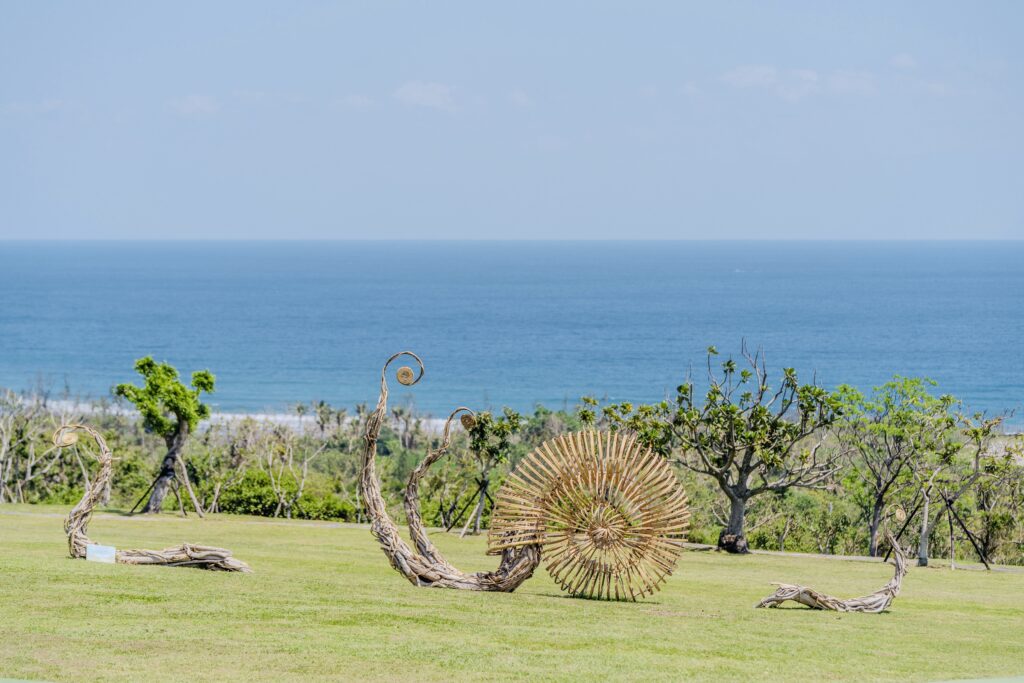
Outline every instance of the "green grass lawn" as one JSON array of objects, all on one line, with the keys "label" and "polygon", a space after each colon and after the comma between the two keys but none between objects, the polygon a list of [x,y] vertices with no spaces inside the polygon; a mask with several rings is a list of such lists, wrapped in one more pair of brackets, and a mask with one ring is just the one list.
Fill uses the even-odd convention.
[{"label": "green grass lawn", "polygon": [[[94,541],[119,546],[159,548],[185,541],[228,547],[255,569],[249,576],[178,568],[107,565],[69,559],[62,527],[63,507],[0,506],[0,677],[53,680],[274,680],[308,678],[340,680],[510,680],[629,679],[633,680],[754,679],[823,680],[935,680],[1024,674],[1024,574],[912,568],[890,613],[874,615],[824,613],[801,608],[756,611],[752,606],[771,591],[770,580],[804,583],[844,597],[872,592],[891,578],[891,567],[873,563],[772,556],[733,557],[711,552],[685,552],[663,591],[640,603],[610,603],[564,597],[543,569],[513,595],[415,588],[390,568],[367,528],[222,516],[209,519],[95,517],[89,532]],[[496,558],[484,556],[485,540],[435,534],[434,541],[463,570],[481,570],[496,567]]]}]

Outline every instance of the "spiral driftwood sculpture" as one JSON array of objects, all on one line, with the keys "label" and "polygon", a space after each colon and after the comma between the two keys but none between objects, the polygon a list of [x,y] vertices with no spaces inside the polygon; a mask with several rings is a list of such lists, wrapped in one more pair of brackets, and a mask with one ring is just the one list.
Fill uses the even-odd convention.
[{"label": "spiral driftwood sculpture", "polygon": [[[59,428],[53,435],[53,444],[59,448],[73,446],[78,440],[78,432],[84,432],[93,438],[99,449],[99,471],[86,490],[81,500],[71,511],[65,522],[70,557],[83,560],[87,554],[87,546],[94,544],[87,535],[87,527],[94,508],[100,499],[112,475],[112,454],[104,439],[96,430],[81,424],[68,424]],[[116,550],[115,563],[141,565],[190,566],[214,570],[248,572],[252,571],[247,564],[232,557],[232,551],[220,548],[188,544],[156,551],[142,549]]]},{"label": "spiral driftwood sculpture", "polygon": [[653,594],[675,566],[690,519],[685,493],[667,461],[641,446],[633,436],[589,431],[564,435],[543,444],[520,462],[499,492],[489,535],[489,553],[498,553],[524,546],[541,546],[547,570],[563,589],[576,596],[622,600]]},{"label": "spiral driftwood sculpture", "polygon": [[422,379],[424,368],[422,361],[412,352],[406,351],[393,355],[382,368],[380,396],[376,409],[369,417],[364,437],[365,443],[360,482],[360,491],[373,533],[393,567],[416,586],[474,590],[511,592],[532,575],[540,560],[540,548],[535,545],[522,545],[503,551],[497,571],[468,574],[452,566],[429,541],[419,513],[418,485],[429,466],[445,454],[450,446],[452,421],[462,412],[465,426],[472,413],[465,407],[452,412],[445,424],[440,445],[428,455],[409,477],[404,502],[411,537],[417,549],[413,551],[399,535],[397,527],[388,515],[375,468],[378,438],[387,413],[388,390],[386,377],[387,369],[393,361],[402,356],[412,358],[418,366],[418,374],[405,365],[396,372],[398,382],[409,387]]},{"label": "spiral driftwood sculpture", "polygon": [[867,596],[844,600],[830,596],[804,586],[776,583],[777,590],[757,604],[757,608],[774,608],[787,601],[791,600],[815,609],[843,612],[856,612],[877,613],[886,610],[900,591],[903,577],[907,574],[907,558],[905,552],[891,533],[887,532],[886,537],[892,547],[895,567],[894,577],[883,588]]}]

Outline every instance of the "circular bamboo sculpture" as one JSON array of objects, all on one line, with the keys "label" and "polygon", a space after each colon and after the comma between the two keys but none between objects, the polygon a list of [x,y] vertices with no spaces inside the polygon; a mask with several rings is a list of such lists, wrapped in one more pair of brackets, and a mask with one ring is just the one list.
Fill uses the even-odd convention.
[{"label": "circular bamboo sculpture", "polygon": [[[87,546],[94,544],[87,535],[87,526],[95,506],[100,500],[112,475],[112,454],[104,439],[96,430],[81,424],[67,424],[59,428],[53,435],[54,446],[58,448],[70,447],[78,442],[78,432],[83,432],[92,437],[99,449],[99,471],[87,488],[81,500],[70,512],[65,522],[65,529],[68,539],[70,557],[83,560],[87,554]],[[160,550],[131,549],[115,551],[115,563],[141,565],[190,566],[214,570],[245,572],[251,572],[250,567],[245,563],[232,557],[232,551],[220,548],[188,544]]]},{"label": "circular bamboo sculpture", "polygon": [[622,600],[652,595],[673,569],[682,548],[682,538],[690,524],[686,495],[667,461],[641,446],[633,436],[587,431],[560,436],[541,445],[518,464],[499,492],[489,531],[489,554],[503,553],[521,547],[542,546],[546,567],[557,583],[574,596]]},{"label": "circular bamboo sculpture", "polygon": [[418,373],[405,365],[396,372],[397,380],[405,386],[413,386],[423,378],[424,366],[419,357],[407,350],[391,356],[382,368],[380,396],[375,411],[369,416],[364,437],[365,441],[360,482],[360,493],[371,524],[371,531],[378,541],[392,566],[416,586],[488,591],[511,592],[532,575],[540,560],[540,549],[538,545],[523,544],[501,552],[501,560],[497,571],[468,574],[452,566],[437,550],[429,540],[419,513],[418,485],[428,468],[446,453],[450,445],[452,423],[458,414],[464,426],[471,426],[472,411],[460,407],[451,413],[445,423],[440,444],[437,449],[429,451],[427,456],[411,474],[406,487],[404,502],[410,534],[417,550],[411,549],[400,536],[397,527],[388,515],[375,468],[378,438],[387,413],[388,391],[386,373],[391,363],[403,355],[411,358],[418,365]]},{"label": "circular bamboo sculpture", "polygon": [[780,583],[772,584],[778,587],[776,591],[759,602],[755,607],[760,608],[774,608],[787,601],[793,601],[815,609],[843,612],[855,612],[878,613],[887,610],[900,591],[903,578],[907,572],[907,556],[897,539],[888,531],[885,536],[893,549],[895,571],[893,579],[880,589],[869,595],[845,600],[825,594],[804,586]]}]

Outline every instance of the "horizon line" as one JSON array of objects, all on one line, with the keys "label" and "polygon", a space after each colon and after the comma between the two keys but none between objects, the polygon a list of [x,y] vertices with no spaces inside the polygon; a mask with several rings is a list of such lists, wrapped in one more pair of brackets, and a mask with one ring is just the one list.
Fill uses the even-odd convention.
[{"label": "horizon line", "polygon": [[79,237],[73,238],[51,237],[0,237],[0,243],[231,243],[319,243],[334,242],[338,243],[451,242],[505,243],[512,242],[529,243],[533,242],[552,243],[564,242],[569,243],[663,243],[667,242],[692,243],[790,242],[837,243],[901,243],[1024,242],[1024,237],[943,237],[871,238],[845,237],[826,238],[768,237],[745,238],[735,237],[707,238],[525,238],[438,237],[394,238],[298,237],[189,237],[185,238],[167,237]]}]

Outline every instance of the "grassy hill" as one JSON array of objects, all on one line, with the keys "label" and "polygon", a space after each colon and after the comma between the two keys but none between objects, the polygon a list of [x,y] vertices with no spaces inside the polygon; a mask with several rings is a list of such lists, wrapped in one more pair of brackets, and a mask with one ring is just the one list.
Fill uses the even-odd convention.
[{"label": "grassy hill", "polygon": [[[89,532],[96,541],[121,547],[159,548],[184,541],[228,547],[255,569],[249,576],[186,569],[95,564],[68,558],[62,527],[64,508],[0,505],[0,677],[54,680],[274,680],[308,678],[343,680],[506,680],[517,677],[539,680],[601,679],[660,680],[706,679],[929,680],[1024,674],[1024,574],[912,568],[890,613],[875,615],[822,613],[805,609],[755,610],[751,606],[772,590],[769,581],[804,583],[847,597],[871,592],[891,578],[891,568],[877,563],[760,555],[735,557],[706,552],[686,552],[663,591],[647,601],[627,604],[579,600],[564,596],[543,569],[514,594],[489,594],[414,588],[391,569],[366,527],[221,516],[206,520],[96,515]],[[494,568],[497,559],[484,556],[484,541],[437,534],[433,540],[464,571]]]}]

